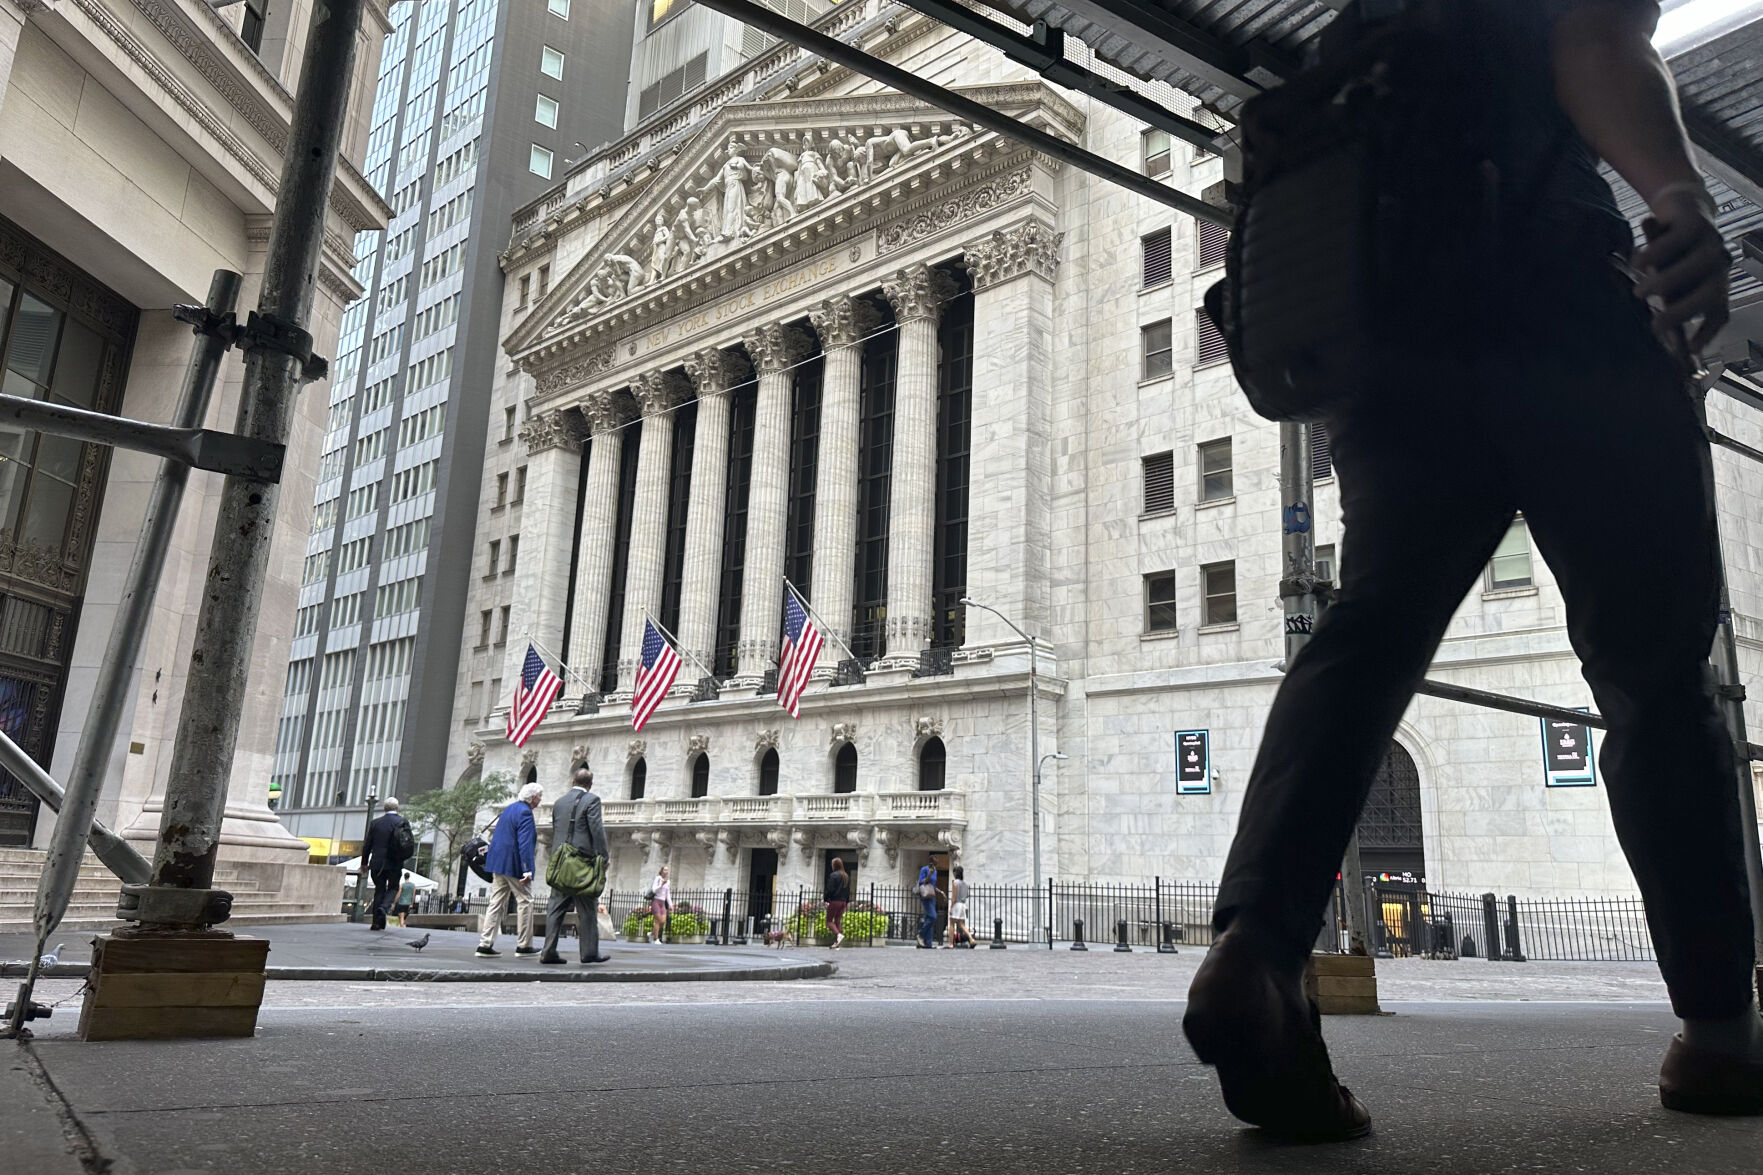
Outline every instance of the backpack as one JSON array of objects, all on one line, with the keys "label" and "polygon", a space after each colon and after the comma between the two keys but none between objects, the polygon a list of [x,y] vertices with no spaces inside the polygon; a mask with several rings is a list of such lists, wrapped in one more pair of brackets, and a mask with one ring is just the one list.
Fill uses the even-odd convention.
[{"label": "backpack", "polygon": [[391,841],[392,855],[400,861],[408,860],[416,855],[417,844],[409,821],[401,819],[393,831]]},{"label": "backpack", "polygon": [[1502,228],[1520,209],[1502,208],[1503,131],[1509,126],[1518,82],[1508,82],[1497,65],[1511,56],[1510,26],[1489,15],[1490,6],[1441,0],[1382,0],[1366,7],[1396,14],[1342,29],[1348,36],[1317,65],[1247,102],[1240,111],[1244,174],[1227,254],[1225,279],[1206,292],[1204,306],[1224,338],[1234,373],[1256,413],[1276,421],[1325,420],[1365,388],[1401,371],[1414,351],[1437,353],[1440,339],[1476,329],[1466,319],[1491,311],[1483,286]]},{"label": "backpack", "polygon": [[462,848],[461,857],[464,864],[483,881],[489,882],[493,881],[493,875],[485,868],[488,852],[488,841],[481,836],[477,836],[468,841]]}]

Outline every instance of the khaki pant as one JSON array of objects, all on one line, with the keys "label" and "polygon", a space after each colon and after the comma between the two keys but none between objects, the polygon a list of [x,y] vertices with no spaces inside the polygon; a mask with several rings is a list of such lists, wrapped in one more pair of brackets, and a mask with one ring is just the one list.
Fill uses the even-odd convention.
[{"label": "khaki pant", "polygon": [[517,917],[517,948],[530,950],[533,945],[533,906],[530,884],[508,875],[495,874],[490,894],[480,918],[480,948],[493,948],[508,900],[512,897],[515,904]]}]

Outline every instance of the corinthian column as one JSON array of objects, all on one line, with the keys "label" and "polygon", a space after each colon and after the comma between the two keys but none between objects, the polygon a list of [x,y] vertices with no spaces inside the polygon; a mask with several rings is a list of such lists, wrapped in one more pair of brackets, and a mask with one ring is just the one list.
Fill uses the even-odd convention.
[{"label": "corinthian column", "polygon": [[630,415],[621,396],[607,389],[594,394],[584,408],[593,433],[583,508],[571,629],[569,662],[587,681],[598,683],[604,657],[624,429]]},{"label": "corinthian column", "polygon": [[[1055,278],[1062,235],[1039,220],[1032,219],[967,245],[964,251],[974,290],[974,356],[969,485],[967,587],[970,596],[992,606],[1037,637],[1048,634],[1052,561],[1060,557],[1050,545],[1053,362],[1050,354]],[[1016,636],[992,614],[977,609],[966,612],[965,633],[968,647],[1016,644]]]},{"label": "corinthian column", "polygon": [[766,670],[775,665],[781,616],[788,486],[792,375],[791,366],[809,352],[811,342],[803,332],[778,324],[758,329],[744,340],[759,373],[742,582],[742,601],[736,686],[758,686]]},{"label": "corinthian column", "polygon": [[[585,430],[581,416],[571,410],[554,410],[529,417],[518,434],[529,455],[527,488],[522,511],[522,527],[527,556],[519,562],[520,588],[513,597],[525,611],[514,631],[526,633],[552,654],[561,655],[581,451]],[[517,678],[526,654],[526,641],[509,642],[508,653],[512,664],[507,679]]]},{"label": "corinthian column", "polygon": [[919,652],[928,646],[932,619],[932,580],[937,404],[938,324],[942,306],[955,294],[955,283],[945,274],[920,263],[898,272],[883,281],[884,294],[895,309],[899,329],[890,498],[885,668],[916,667]]},{"label": "corinthian column", "polygon": [[822,343],[824,370],[817,462],[812,594],[812,606],[830,632],[822,647],[816,678],[828,678],[848,647],[851,632],[857,524],[858,470],[860,431],[859,402],[863,340],[881,318],[873,305],[847,296],[836,296],[811,309],[808,315]]},{"label": "corinthian column", "polygon": [[710,347],[688,358],[685,368],[696,388],[698,407],[693,448],[693,466],[689,493],[679,627],[677,634],[692,678],[706,671],[699,666],[712,667],[721,575],[721,554],[724,534],[730,416],[730,389],[746,380],[751,370],[744,358]]},{"label": "corinthian column", "polygon": [[681,372],[644,372],[632,388],[643,415],[633,513],[627,559],[622,630],[619,661],[620,690],[634,689],[634,669],[639,659],[646,616],[659,616],[665,566],[665,546],[673,438],[672,409],[686,398],[690,387]]}]

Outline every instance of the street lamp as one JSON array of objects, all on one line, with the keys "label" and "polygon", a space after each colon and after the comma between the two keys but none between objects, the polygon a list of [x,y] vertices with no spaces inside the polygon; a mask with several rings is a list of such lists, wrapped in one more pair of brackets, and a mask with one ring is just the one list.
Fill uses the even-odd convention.
[{"label": "street lamp", "polygon": [[1030,884],[1038,888],[1041,878],[1041,838],[1039,800],[1042,763],[1048,758],[1061,759],[1067,758],[1062,752],[1041,756],[1038,751],[1038,645],[1019,627],[995,608],[965,596],[958,601],[962,606],[982,609],[994,615],[1004,623],[1028,645],[1031,657],[1029,689],[1030,751],[1032,787],[1031,797],[1033,874]]}]

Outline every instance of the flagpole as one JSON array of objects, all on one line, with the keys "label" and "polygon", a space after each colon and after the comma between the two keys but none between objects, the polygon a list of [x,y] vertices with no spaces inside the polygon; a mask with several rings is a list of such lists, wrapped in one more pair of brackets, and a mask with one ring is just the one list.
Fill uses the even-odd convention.
[{"label": "flagpole", "polygon": [[714,672],[689,651],[684,649],[677,637],[672,633],[645,608],[644,615],[646,622],[654,625],[658,632],[667,639],[674,649],[688,659],[703,672],[704,676],[715,677]]},{"label": "flagpole", "polygon": [[573,667],[569,665],[559,656],[532,635],[529,630],[526,635],[529,643],[541,653],[557,663],[568,676],[572,678],[589,692],[598,692],[598,687]]},{"label": "flagpole", "polygon": [[848,658],[854,660],[858,659],[854,651],[835,630],[824,621],[787,576],[783,581],[786,588],[813,620],[815,620],[823,633],[831,637],[845,652]]}]

